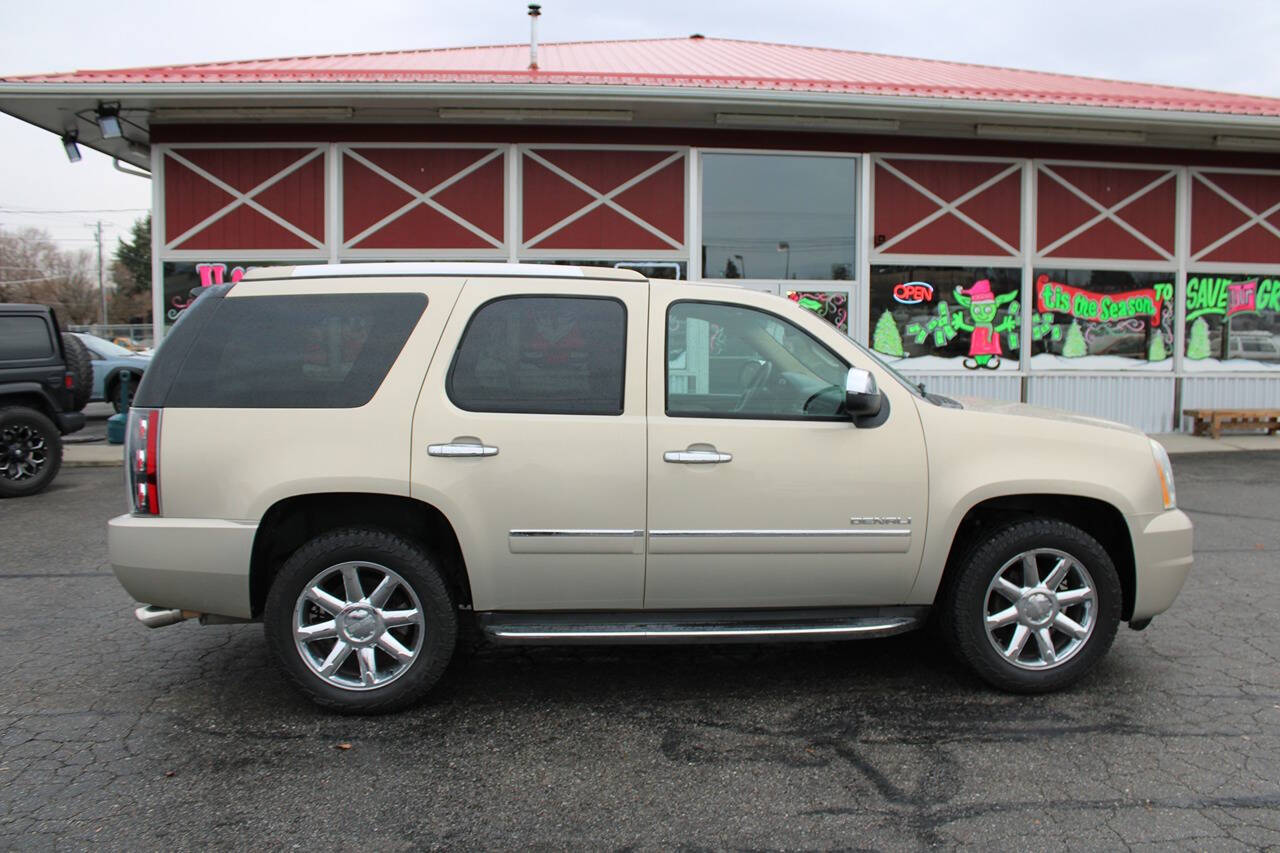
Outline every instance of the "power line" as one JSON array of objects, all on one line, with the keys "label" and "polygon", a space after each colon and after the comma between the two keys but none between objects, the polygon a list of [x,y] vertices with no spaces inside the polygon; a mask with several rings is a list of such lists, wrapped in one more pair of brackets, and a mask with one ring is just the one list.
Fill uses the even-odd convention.
[{"label": "power line", "polygon": [[140,208],[94,209],[55,209],[33,208],[0,208],[0,212],[9,213],[59,214],[95,213],[122,213],[150,211],[150,207]]}]

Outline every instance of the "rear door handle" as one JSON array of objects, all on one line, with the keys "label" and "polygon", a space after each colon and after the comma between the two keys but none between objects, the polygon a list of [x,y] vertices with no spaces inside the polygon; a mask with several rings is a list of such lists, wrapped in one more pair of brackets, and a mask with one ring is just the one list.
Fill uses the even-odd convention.
[{"label": "rear door handle", "polygon": [[731,462],[733,454],[709,450],[685,449],[664,452],[664,461],[669,463],[692,464],[717,464]]},{"label": "rear door handle", "polygon": [[428,445],[427,451],[429,456],[438,457],[490,457],[498,455],[498,447],[475,443],[454,442]]}]

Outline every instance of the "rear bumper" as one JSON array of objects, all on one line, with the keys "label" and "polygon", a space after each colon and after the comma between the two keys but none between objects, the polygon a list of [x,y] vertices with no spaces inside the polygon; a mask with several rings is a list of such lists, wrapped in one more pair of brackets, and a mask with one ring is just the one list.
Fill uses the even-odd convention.
[{"label": "rear bumper", "polygon": [[56,424],[61,434],[69,434],[80,430],[85,426],[86,418],[83,412],[57,412],[55,415]]},{"label": "rear bumper", "polygon": [[1183,587],[1192,565],[1193,535],[1192,523],[1184,513],[1177,509],[1131,519],[1136,569],[1136,591],[1132,621],[1148,619],[1168,609]]},{"label": "rear bumper", "polygon": [[252,547],[257,528],[256,524],[207,519],[158,518],[121,515],[108,522],[108,541],[110,562],[118,580],[135,601],[160,607],[250,619],[249,569]]}]

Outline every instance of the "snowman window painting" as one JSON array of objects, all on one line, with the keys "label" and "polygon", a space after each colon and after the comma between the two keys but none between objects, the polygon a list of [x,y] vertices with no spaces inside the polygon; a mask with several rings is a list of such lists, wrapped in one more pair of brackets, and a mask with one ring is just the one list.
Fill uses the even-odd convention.
[{"label": "snowman window painting", "polygon": [[883,266],[871,269],[871,347],[884,359],[906,369],[930,371],[968,370],[973,371],[1017,370],[1019,360],[1021,324],[1021,270],[1010,268],[952,267],[925,265]]},{"label": "snowman window painting", "polygon": [[448,380],[448,394],[458,407],[471,411],[616,415],[622,412],[623,366],[626,337],[625,309],[619,301],[611,299],[559,297],[510,297],[495,300],[478,309],[463,335]]}]

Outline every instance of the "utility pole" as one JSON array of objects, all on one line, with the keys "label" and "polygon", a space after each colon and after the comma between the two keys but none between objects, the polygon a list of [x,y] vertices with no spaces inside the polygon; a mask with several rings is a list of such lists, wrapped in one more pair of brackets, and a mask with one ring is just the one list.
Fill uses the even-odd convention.
[{"label": "utility pole", "polygon": [[[102,235],[102,222],[100,219],[96,224],[97,257],[98,263],[98,280],[100,293],[101,305],[102,324],[105,328],[108,322],[107,303],[104,281]],[[104,327],[103,336],[107,337]]]}]

